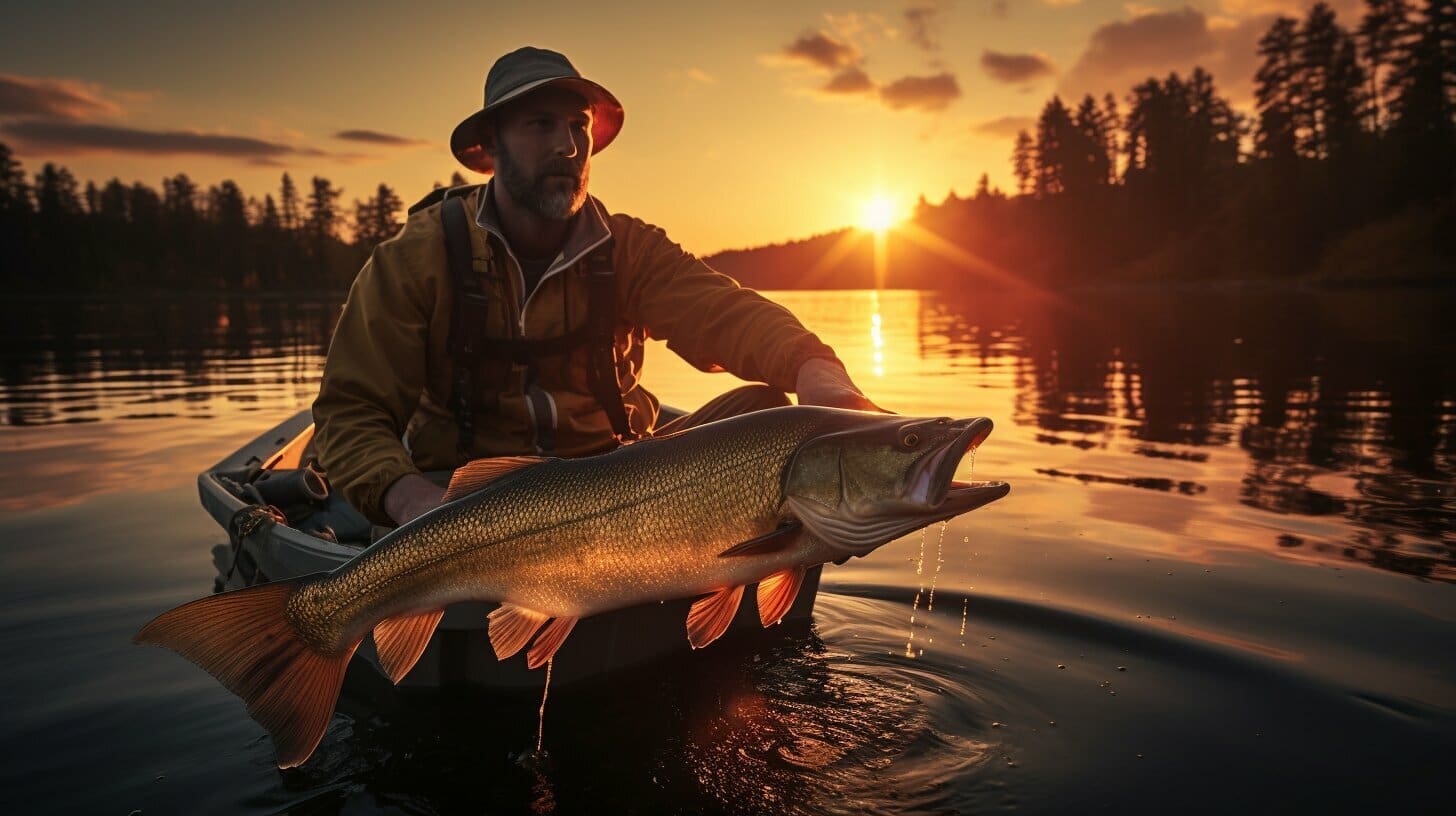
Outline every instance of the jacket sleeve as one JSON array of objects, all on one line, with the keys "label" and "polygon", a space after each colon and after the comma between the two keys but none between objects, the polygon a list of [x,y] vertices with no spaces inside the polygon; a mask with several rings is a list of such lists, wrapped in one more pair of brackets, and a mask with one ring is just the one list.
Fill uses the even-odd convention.
[{"label": "jacket sleeve", "polygon": [[624,314],[629,321],[645,328],[649,337],[666,341],[668,348],[702,371],[726,370],[746,380],[763,382],[785,392],[794,392],[799,368],[809,359],[822,358],[843,366],[832,349],[811,332],[788,310],[718,272],[668,239],[662,229],[622,215],[614,219],[613,231],[618,242],[616,261],[620,279],[624,284]]},{"label": "jacket sleeve", "polygon": [[335,331],[326,360],[319,394],[313,406],[318,456],[332,483],[355,508],[374,523],[393,524],[383,507],[383,495],[395,481],[406,474],[418,472],[401,438],[416,408],[426,383],[429,321],[436,297],[427,270],[444,266],[442,238],[426,229],[409,224],[402,234],[377,246],[354,281]]}]

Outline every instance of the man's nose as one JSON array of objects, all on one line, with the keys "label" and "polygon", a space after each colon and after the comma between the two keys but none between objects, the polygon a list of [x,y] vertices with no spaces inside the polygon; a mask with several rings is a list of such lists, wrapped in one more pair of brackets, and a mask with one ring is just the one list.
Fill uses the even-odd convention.
[{"label": "man's nose", "polygon": [[556,130],[555,138],[556,144],[556,152],[559,156],[573,159],[584,146],[578,142],[586,138],[584,134],[580,134],[569,124],[564,124]]}]

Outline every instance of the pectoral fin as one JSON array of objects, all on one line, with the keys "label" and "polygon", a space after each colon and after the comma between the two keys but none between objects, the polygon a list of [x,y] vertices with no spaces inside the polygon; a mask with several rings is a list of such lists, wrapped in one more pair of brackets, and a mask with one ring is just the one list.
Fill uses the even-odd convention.
[{"label": "pectoral fin", "polygon": [[742,542],[719,554],[719,557],[732,557],[770,553],[780,551],[788,547],[796,541],[798,532],[802,529],[802,525],[795,521],[779,527],[768,533]]},{"label": "pectoral fin", "polygon": [[397,685],[414,666],[427,646],[445,610],[441,609],[412,615],[404,615],[386,619],[377,624],[372,632],[382,667],[393,682]]},{"label": "pectoral fin", "polygon": [[688,638],[693,648],[703,648],[722,635],[731,623],[736,613],[742,597],[744,586],[737,586],[732,588],[722,589],[700,599],[693,604],[687,617],[687,630]]},{"label": "pectoral fin", "polygon": [[802,568],[794,567],[771,574],[760,582],[757,589],[757,600],[760,619],[764,627],[779,623],[791,608],[802,585],[805,572]]},{"label": "pectoral fin", "polygon": [[578,619],[574,617],[561,617],[553,619],[541,632],[533,644],[527,655],[527,664],[529,669],[535,669],[547,663],[555,654],[571,631]]},{"label": "pectoral fin", "polygon": [[494,652],[499,660],[505,660],[520,651],[543,624],[549,619],[549,615],[506,602],[488,615],[488,635]]},{"label": "pectoral fin", "polygon": [[544,457],[528,456],[486,458],[470,461],[456,470],[441,501],[447,503],[476,491],[514,471],[546,461]]}]

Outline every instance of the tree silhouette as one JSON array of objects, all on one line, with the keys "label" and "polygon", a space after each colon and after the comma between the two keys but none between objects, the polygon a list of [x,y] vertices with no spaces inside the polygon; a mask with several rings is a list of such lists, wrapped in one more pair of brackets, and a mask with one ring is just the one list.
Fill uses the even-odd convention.
[{"label": "tree silhouette", "polygon": [[301,225],[299,196],[295,184],[287,172],[282,175],[280,191],[280,224],[283,230],[290,232],[298,230]]},{"label": "tree silhouette", "polygon": [[1425,0],[1407,32],[1401,38],[1389,76],[1389,92],[1392,98],[1392,118],[1391,131],[1401,157],[1401,179],[1416,198],[1427,198],[1449,192],[1456,170],[1453,152],[1456,146],[1456,86],[1456,0]]},{"label": "tree silhouette", "polygon": [[1409,6],[1406,0],[1366,0],[1367,11],[1356,34],[1365,63],[1365,69],[1369,85],[1370,111],[1369,130],[1376,131],[1384,125],[1383,113],[1384,105],[1382,87],[1401,38],[1406,34],[1408,28]]},{"label": "tree silhouette", "polygon": [[1255,98],[1259,118],[1255,142],[1256,154],[1260,157],[1286,163],[1296,156],[1296,109],[1303,104],[1302,87],[1298,80],[1297,45],[1298,23],[1290,17],[1278,17],[1258,42],[1258,53],[1264,59],[1255,76]]},{"label": "tree silhouette", "polygon": [[1020,130],[1017,136],[1012,154],[1013,172],[1018,184],[1017,190],[1020,195],[1027,195],[1033,190],[1032,181],[1036,171],[1035,147],[1032,137],[1024,130]]}]

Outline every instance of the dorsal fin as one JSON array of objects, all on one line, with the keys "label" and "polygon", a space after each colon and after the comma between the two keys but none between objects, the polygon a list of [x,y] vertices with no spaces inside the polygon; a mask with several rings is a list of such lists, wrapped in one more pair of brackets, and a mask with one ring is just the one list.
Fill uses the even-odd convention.
[{"label": "dorsal fin", "polygon": [[393,682],[397,685],[413,667],[427,646],[444,612],[440,609],[416,614],[397,616],[380,621],[373,630],[373,636],[382,667]]},{"label": "dorsal fin", "polygon": [[687,628],[688,638],[694,649],[703,648],[722,635],[730,625],[736,613],[742,597],[744,587],[740,585],[732,588],[721,589],[696,601],[690,609],[687,620]]},{"label": "dorsal fin", "polygon": [[490,483],[512,472],[545,461],[545,457],[531,456],[514,456],[508,457],[484,458],[470,461],[455,471],[448,488],[442,499],[442,503],[447,503],[481,489]]},{"label": "dorsal fin", "polygon": [[805,572],[803,568],[792,567],[772,574],[760,581],[757,590],[758,609],[762,625],[766,627],[779,623],[791,608],[801,586]]},{"label": "dorsal fin", "polygon": [[799,522],[795,521],[779,527],[770,532],[740,543],[720,553],[718,557],[731,557],[770,553],[782,550],[791,545],[796,539],[796,534],[803,528]]}]

